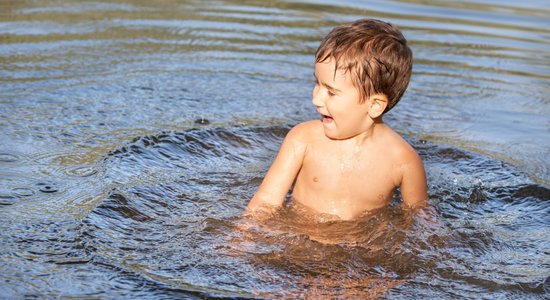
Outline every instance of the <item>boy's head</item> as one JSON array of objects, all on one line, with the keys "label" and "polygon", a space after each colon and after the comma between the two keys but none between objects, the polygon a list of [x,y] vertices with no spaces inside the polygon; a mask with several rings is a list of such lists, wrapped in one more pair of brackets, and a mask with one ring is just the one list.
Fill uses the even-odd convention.
[{"label": "boy's head", "polygon": [[394,26],[388,23],[371,19],[361,19],[352,23],[335,27],[325,38],[321,43],[316,53],[316,63],[324,62],[332,58],[335,60],[336,70],[341,70],[349,73],[354,85],[361,95],[361,104],[371,95],[383,93],[387,98],[388,102],[384,113],[390,110],[401,98],[407,88],[412,71],[412,52],[401,32]]}]

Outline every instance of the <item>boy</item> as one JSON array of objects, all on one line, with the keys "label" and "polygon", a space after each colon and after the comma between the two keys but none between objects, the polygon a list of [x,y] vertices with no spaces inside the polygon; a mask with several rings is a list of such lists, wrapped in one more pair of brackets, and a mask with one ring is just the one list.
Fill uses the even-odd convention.
[{"label": "boy", "polygon": [[317,82],[313,90],[312,101],[321,118],[299,124],[290,130],[260,187],[248,205],[247,212],[254,215],[281,207],[289,190],[294,182],[292,199],[318,213],[334,215],[344,220],[353,219],[368,211],[388,205],[396,188],[400,187],[404,205],[411,207],[424,206],[428,198],[425,172],[421,159],[412,147],[382,121],[382,116],[399,101],[406,89],[412,72],[412,53],[400,31],[392,25],[378,20],[362,19],[353,23],[336,27],[322,41],[315,55],[316,61],[314,75]]}]

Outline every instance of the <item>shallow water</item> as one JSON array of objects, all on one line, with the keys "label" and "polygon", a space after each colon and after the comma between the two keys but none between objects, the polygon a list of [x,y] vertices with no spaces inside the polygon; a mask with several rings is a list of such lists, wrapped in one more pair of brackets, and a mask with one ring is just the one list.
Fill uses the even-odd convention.
[{"label": "shallow water", "polygon": [[[479,298],[547,298],[549,294],[550,130],[550,63],[550,12],[543,1],[504,4],[500,1],[369,1],[369,6],[359,1],[209,1],[155,2],[4,1],[0,3],[0,180],[0,295],[7,298],[40,297],[170,298],[179,297],[223,297],[294,298],[298,297]],[[399,194],[390,208],[372,212],[356,222],[340,222],[310,214],[299,207],[287,206],[277,219],[258,224],[239,216],[256,189],[288,128],[298,122],[317,117],[310,103],[313,54],[321,37],[334,25],[364,16],[382,18],[401,26],[416,56],[411,88],[385,121],[414,144],[426,163],[432,208],[412,216],[399,209]]]}]

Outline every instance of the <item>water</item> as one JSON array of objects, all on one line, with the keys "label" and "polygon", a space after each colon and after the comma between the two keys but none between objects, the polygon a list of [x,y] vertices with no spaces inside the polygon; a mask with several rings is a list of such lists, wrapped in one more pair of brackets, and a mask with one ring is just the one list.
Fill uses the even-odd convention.
[{"label": "water", "polygon": [[[549,297],[550,159],[550,97],[550,12],[544,1],[517,2],[473,1],[322,1],[209,1],[155,2],[0,1],[0,125],[0,294],[2,298],[94,297],[99,298],[167,298],[238,297],[277,298],[318,297],[365,298],[380,296],[390,298],[545,298]],[[258,223],[240,217],[289,127],[316,116],[310,102],[313,54],[321,38],[335,25],[366,16],[385,19],[401,26],[416,56],[412,83],[402,102],[386,117],[386,122],[418,148],[427,168],[432,209],[411,216],[399,209],[399,194],[389,208],[375,211],[355,222],[340,222],[288,205],[276,219]]]}]

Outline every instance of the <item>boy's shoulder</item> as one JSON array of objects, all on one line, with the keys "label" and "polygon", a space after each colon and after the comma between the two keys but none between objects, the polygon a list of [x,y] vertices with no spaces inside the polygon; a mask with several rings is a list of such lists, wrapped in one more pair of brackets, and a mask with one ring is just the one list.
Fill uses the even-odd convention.
[{"label": "boy's shoulder", "polygon": [[319,136],[323,134],[324,136],[322,124],[319,120],[311,120],[300,123],[296,125],[288,132],[287,137],[293,139],[298,139],[305,142],[315,137]]},{"label": "boy's shoulder", "polygon": [[313,120],[306,121],[298,124],[293,127],[292,130],[305,131],[313,130],[322,131],[322,125],[321,121],[317,119],[313,119]]},{"label": "boy's shoulder", "polygon": [[[398,133],[385,124],[383,124],[382,129],[379,133],[378,142],[376,147],[379,151],[383,152],[385,157],[398,164],[404,164],[420,159],[415,149]],[[295,145],[299,144],[303,146],[310,145],[315,145],[326,141],[326,137],[324,133],[322,122],[319,120],[309,120],[295,125],[288,133],[286,139],[293,142]]]},{"label": "boy's shoulder", "polygon": [[421,159],[417,152],[412,145],[405,140],[401,135],[386,125],[384,134],[383,141],[379,146],[382,151],[397,165],[407,165],[413,163],[413,164],[417,163],[421,161]]}]

